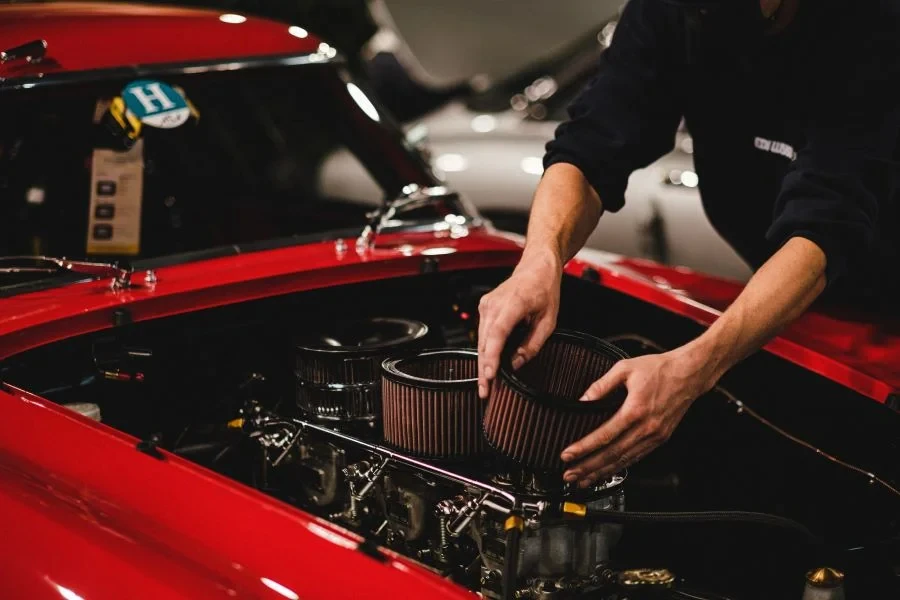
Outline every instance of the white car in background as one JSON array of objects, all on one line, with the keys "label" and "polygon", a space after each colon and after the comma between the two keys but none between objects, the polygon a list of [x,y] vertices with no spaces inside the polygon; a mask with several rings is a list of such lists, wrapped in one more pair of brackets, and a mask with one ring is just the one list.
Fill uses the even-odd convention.
[{"label": "white car in background", "polygon": [[[566,114],[565,109],[595,71],[599,56],[611,40],[621,0],[569,0],[558,3],[527,4],[529,11],[515,11],[516,20],[498,23],[503,7],[513,12],[518,5],[499,0],[470,0],[439,6],[426,0],[377,0],[372,3],[373,14],[383,30],[371,42],[369,52],[388,51],[396,55],[413,80],[440,90],[469,80],[475,92],[453,100],[406,126],[409,140],[424,150],[450,187],[462,193],[488,218],[503,229],[524,233],[533,193],[541,176],[543,149]],[[691,138],[683,128],[677,133],[672,152],[630,176],[624,209],[603,216],[586,247],[629,256],[645,258],[745,282],[752,271],[712,227],[704,212],[693,167]],[[365,195],[360,182],[347,178],[345,169],[340,180],[326,177],[333,192],[352,197]],[[442,26],[438,29],[415,27],[431,9]],[[441,44],[452,43],[453,50],[441,51]]]}]

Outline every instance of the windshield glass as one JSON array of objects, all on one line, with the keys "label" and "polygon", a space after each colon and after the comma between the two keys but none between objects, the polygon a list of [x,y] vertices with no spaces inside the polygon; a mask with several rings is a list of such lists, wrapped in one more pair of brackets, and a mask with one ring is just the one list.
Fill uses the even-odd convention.
[{"label": "windshield glass", "polygon": [[[415,159],[399,144],[395,128],[385,127],[385,116],[336,64],[307,64],[296,66],[260,66],[235,70],[182,69],[178,72],[49,85],[0,92],[0,255],[45,255],[97,261],[149,259],[217,247],[297,236],[325,237],[334,230],[362,229],[367,213],[416,178]],[[354,198],[343,197],[335,181],[356,181]]]}]

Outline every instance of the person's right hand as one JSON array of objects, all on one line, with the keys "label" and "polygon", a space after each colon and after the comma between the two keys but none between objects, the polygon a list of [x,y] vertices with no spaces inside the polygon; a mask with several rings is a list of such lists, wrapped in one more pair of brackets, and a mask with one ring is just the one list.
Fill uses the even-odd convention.
[{"label": "person's right hand", "polygon": [[511,332],[522,320],[528,324],[528,332],[520,346],[513,355],[512,366],[517,369],[534,357],[555,328],[559,307],[562,265],[558,256],[549,252],[542,254],[525,254],[509,279],[481,299],[479,306],[478,356],[479,368],[478,390],[480,398],[487,398],[492,381],[498,372],[501,354]]}]

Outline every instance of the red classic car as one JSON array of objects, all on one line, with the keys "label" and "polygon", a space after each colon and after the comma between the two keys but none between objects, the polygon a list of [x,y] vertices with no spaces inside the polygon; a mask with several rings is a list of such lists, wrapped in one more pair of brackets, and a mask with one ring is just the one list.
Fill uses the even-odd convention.
[{"label": "red classic car", "polygon": [[[707,326],[741,289],[732,283],[589,250],[567,265],[558,331],[543,353],[518,374],[505,369],[486,407],[472,392],[478,299],[507,276],[520,255],[521,239],[496,230],[439,180],[333,48],[301,27],[238,14],[118,4],[43,3],[0,7],[0,467],[0,597],[14,599],[271,598],[658,598],[719,600],[898,597],[900,550],[900,328],[885,319],[811,312],[762,350],[741,363],[695,405],[667,444],[634,467],[587,490],[574,490],[558,477],[558,442],[605,415],[577,411],[559,390],[579,385],[620,358],[682,344]],[[342,167],[370,176],[371,203],[330,196],[320,183],[321,165],[338,152]]]}]

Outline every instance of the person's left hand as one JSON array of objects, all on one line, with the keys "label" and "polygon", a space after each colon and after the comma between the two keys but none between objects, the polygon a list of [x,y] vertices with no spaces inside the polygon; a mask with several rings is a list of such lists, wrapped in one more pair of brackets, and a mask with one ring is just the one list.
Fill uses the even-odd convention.
[{"label": "person's left hand", "polygon": [[639,460],[668,439],[694,400],[714,386],[715,379],[707,373],[706,362],[683,347],[674,351],[618,361],[609,372],[590,386],[581,401],[596,401],[623,383],[628,393],[624,403],[616,413],[599,428],[562,451],[561,459],[569,464],[562,477],[568,482],[577,482],[582,487],[588,487],[601,478],[611,476]]}]

